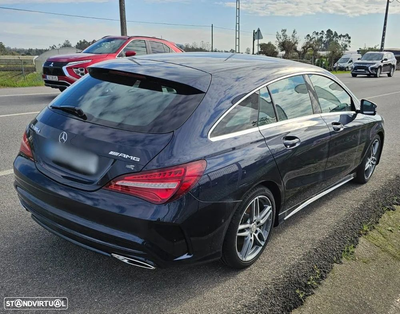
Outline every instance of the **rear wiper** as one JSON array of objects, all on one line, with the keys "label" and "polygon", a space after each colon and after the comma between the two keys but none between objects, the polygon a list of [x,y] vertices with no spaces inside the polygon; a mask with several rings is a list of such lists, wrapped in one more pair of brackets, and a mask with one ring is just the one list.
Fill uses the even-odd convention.
[{"label": "rear wiper", "polygon": [[49,108],[61,110],[75,115],[79,117],[84,120],[87,120],[87,116],[86,115],[83,111],[82,109],[72,106],[55,106],[53,105]]}]

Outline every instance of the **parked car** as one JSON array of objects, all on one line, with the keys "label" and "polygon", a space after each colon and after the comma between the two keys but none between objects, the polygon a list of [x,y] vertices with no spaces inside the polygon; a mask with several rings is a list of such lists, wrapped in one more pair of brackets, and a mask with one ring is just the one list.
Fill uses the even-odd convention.
[{"label": "parked car", "polygon": [[364,75],[371,76],[380,77],[381,74],[387,74],[390,78],[395,74],[396,68],[397,60],[392,52],[366,52],[360,60],[354,63],[353,69],[351,73],[352,77],[357,77],[357,75]]},{"label": "parked car", "polygon": [[340,70],[347,71],[352,70],[354,63],[360,59],[361,59],[361,54],[357,54],[351,53],[353,54],[346,54],[341,57],[334,65],[335,70]]},{"label": "parked car", "polygon": [[107,36],[94,43],[80,53],[54,56],[47,59],[43,66],[43,73],[42,77],[46,86],[59,89],[63,91],[69,86],[86,74],[88,66],[107,60],[123,57],[138,55],[162,53],[177,53],[184,52],[177,45],[169,41],[153,37],[135,36]]},{"label": "parked car", "polygon": [[265,248],[274,226],[288,219],[307,205],[352,180],[362,183],[369,181],[380,159],[384,138],[383,120],[376,112],[376,105],[366,100],[359,101],[350,90],[333,75],[321,68],[282,59],[236,54],[210,53],[152,55],[119,59],[91,66],[87,75],[56,98],[30,123],[23,135],[20,151],[14,162],[15,186],[22,205],[37,223],[59,236],[91,250],[116,258],[128,264],[149,269],[177,264],[198,263],[221,259],[229,266],[240,269],[249,266],[258,259]]}]

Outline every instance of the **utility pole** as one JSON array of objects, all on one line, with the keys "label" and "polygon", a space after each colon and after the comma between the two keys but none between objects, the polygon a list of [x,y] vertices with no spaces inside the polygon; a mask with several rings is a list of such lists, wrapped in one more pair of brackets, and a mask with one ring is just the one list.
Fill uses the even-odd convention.
[{"label": "utility pole", "polygon": [[235,35],[235,51],[236,53],[240,53],[240,0],[236,0],[236,16]]},{"label": "utility pole", "polygon": [[380,50],[382,51],[384,50],[385,42],[386,33],[387,23],[389,7],[390,2],[391,1],[387,0],[386,10],[384,22],[382,37]]},{"label": "utility pole", "polygon": [[125,0],[119,0],[120,17],[121,35],[122,36],[127,36],[127,32],[126,15],[125,4]]},{"label": "utility pole", "polygon": [[[381,44],[380,50],[382,51],[384,50],[385,42],[386,33],[387,25],[388,16],[389,10],[389,6],[391,2],[394,2],[394,0],[387,0],[385,16],[383,30]],[[396,1],[400,2],[399,0]]]},{"label": "utility pole", "polygon": [[253,30],[253,34],[252,45],[252,52],[253,56],[255,51],[254,50],[254,48],[255,36],[256,32],[257,31]]},{"label": "utility pole", "polygon": [[214,28],[212,23],[211,25],[211,52],[215,51],[214,50],[213,43],[213,30]]}]

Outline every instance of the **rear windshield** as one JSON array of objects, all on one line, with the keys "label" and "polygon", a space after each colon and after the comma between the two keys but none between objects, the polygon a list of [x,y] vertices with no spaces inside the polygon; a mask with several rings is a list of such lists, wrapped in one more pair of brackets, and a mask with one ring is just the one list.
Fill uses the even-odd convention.
[{"label": "rear windshield", "polygon": [[[204,97],[204,93],[189,86],[169,81],[118,71],[91,68],[90,75],[87,75],[65,91],[50,104],[50,106],[73,106],[79,108],[86,114],[88,122],[120,129],[144,133],[168,133],[180,127],[194,111]],[[72,118],[81,119],[63,111],[57,111],[57,113],[68,115]]]}]

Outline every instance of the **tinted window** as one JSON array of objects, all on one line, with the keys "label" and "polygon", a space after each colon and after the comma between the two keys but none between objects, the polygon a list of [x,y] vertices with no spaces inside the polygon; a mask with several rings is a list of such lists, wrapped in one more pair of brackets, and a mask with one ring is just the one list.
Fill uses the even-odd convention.
[{"label": "tinted window", "polygon": [[79,83],[68,89],[52,102],[51,105],[64,106],[75,106],[83,110],[87,117],[87,121],[93,123],[121,129],[146,133],[164,133],[173,131],[182,125],[193,112],[201,101],[204,94],[197,90],[185,85],[163,80],[153,80],[149,78],[119,71],[99,69],[90,69],[90,75],[81,79]]},{"label": "tinted window", "polygon": [[258,118],[258,94],[254,93],[248,97],[239,104],[233,107],[233,109],[221,120],[213,131],[211,135],[214,137],[241,131],[256,127]]},{"label": "tinted window", "polygon": [[172,52],[173,51],[169,48],[171,47],[166,46],[168,45],[163,44],[164,50],[166,53]]},{"label": "tinted window", "polygon": [[135,51],[136,53],[136,55],[143,55],[147,54],[146,44],[144,40],[133,40],[124,48],[121,54],[122,57],[124,57],[126,51]]},{"label": "tinted window", "polygon": [[265,87],[259,91],[259,112],[258,125],[260,126],[276,122],[276,117],[271,98],[268,89]]},{"label": "tinted window", "polygon": [[295,118],[313,114],[312,104],[303,76],[297,76],[284,79],[279,81],[275,83],[269,85],[269,89],[271,93],[272,98],[276,107],[279,120],[283,120]]},{"label": "tinted window", "polygon": [[116,53],[118,50],[125,41],[125,39],[108,38],[104,38],[96,42],[81,52],[87,53],[100,54]]},{"label": "tinted window", "polygon": [[379,61],[383,59],[384,54],[382,53],[376,52],[378,53],[370,52],[370,53],[363,54],[365,55],[361,58],[361,60],[370,61]]},{"label": "tinted window", "polygon": [[352,102],[351,98],[346,91],[335,82],[328,78],[318,75],[309,75],[311,81],[318,96],[319,102],[323,113],[335,112],[340,111],[352,111]]},{"label": "tinted window", "polygon": [[163,43],[152,41],[150,41],[150,45],[151,47],[152,53],[165,53],[164,47],[165,45],[161,44]]}]

